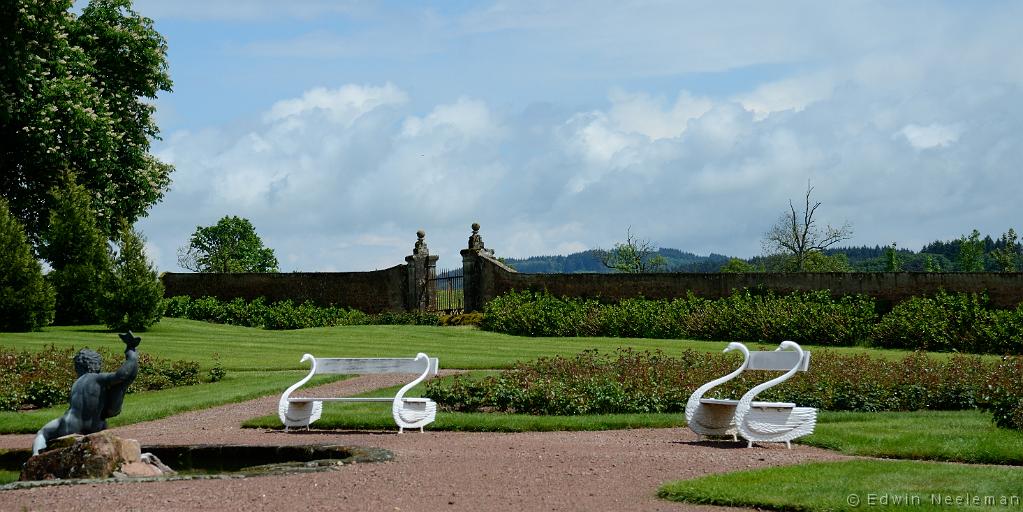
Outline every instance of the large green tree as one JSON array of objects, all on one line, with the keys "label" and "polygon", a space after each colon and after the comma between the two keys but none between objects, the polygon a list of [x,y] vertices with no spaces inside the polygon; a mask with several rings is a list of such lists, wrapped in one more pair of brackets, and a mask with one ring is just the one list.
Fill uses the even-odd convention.
[{"label": "large green tree", "polygon": [[264,246],[262,241],[249,220],[235,216],[224,216],[216,225],[207,227],[199,226],[191,237],[188,246],[179,250],[178,256],[179,266],[195,272],[216,273],[245,272],[277,272],[278,263],[273,250]]},{"label": "large green tree", "polygon": [[121,225],[130,225],[164,196],[172,167],[159,161],[149,153],[151,140],[158,136],[152,101],[160,91],[170,91],[165,39],[154,29],[152,21],[133,11],[130,0],[92,0],[79,16],[70,12],[72,0],[0,0],[0,195],[8,200],[13,214],[21,221],[31,242],[37,247],[54,205],[50,190],[58,186],[65,171],[75,172],[79,183],[89,191],[90,207],[96,214],[97,224],[107,238],[114,238]]}]

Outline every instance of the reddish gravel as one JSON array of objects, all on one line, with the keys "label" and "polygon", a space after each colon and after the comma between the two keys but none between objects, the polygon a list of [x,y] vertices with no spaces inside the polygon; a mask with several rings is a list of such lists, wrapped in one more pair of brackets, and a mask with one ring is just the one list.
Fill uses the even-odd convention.
[{"label": "reddish gravel", "polygon": [[[656,499],[657,486],[667,481],[710,473],[842,458],[838,454],[802,446],[767,445],[746,449],[735,443],[698,443],[692,433],[683,429],[649,429],[591,432],[519,433],[514,434],[434,432],[421,433],[316,431],[289,433],[238,428],[242,420],[275,412],[278,397],[274,396],[114,429],[116,434],[150,444],[335,444],[373,446],[391,450],[396,456],[393,462],[348,465],[334,470],[310,474],[254,477],[240,479],[93,484],[37,488],[0,492],[0,510],[214,510],[237,511],[266,510],[365,510],[378,511],[451,510],[588,510],[640,511],[659,510],[725,510],[720,508],[688,506]],[[335,383],[320,388],[319,392],[356,393],[399,383],[401,376],[369,375]],[[0,436],[0,448],[30,447],[32,435]]]}]

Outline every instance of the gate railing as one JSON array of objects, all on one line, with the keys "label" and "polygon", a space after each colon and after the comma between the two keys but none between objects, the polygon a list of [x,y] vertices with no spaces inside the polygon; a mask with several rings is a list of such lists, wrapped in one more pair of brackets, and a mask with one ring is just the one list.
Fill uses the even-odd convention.
[{"label": "gate railing", "polygon": [[463,277],[460,269],[440,277],[430,278],[431,283],[428,289],[433,290],[435,294],[435,300],[428,301],[434,311],[449,314],[455,314],[462,313],[464,309]]}]

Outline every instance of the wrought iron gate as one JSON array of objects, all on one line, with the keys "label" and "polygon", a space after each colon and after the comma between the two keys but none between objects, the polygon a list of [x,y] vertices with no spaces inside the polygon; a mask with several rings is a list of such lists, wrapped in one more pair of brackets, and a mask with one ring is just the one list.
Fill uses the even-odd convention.
[{"label": "wrought iron gate", "polygon": [[444,272],[438,276],[430,279],[428,287],[434,294],[429,303],[433,311],[440,312],[447,314],[458,314],[463,312],[464,308],[464,298],[463,275],[462,268],[450,271]]}]

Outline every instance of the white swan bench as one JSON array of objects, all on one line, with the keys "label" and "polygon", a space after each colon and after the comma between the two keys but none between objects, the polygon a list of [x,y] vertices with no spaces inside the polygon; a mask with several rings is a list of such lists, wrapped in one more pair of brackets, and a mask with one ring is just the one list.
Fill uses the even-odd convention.
[{"label": "white swan bench", "polygon": [[[291,427],[307,427],[321,417],[323,402],[392,402],[392,416],[401,433],[406,428],[419,428],[421,432],[424,426],[435,421],[437,404],[428,398],[416,398],[404,396],[410,389],[427,378],[437,374],[439,362],[437,358],[432,358],[420,352],[415,358],[316,358],[310,354],[304,354],[300,362],[311,361],[312,366],[309,374],[284,392],[279,401],[279,417],[286,431]],[[292,397],[292,393],[305,384],[316,374],[370,374],[372,373],[412,373],[420,375],[401,388],[394,397]]]},{"label": "white swan bench", "polygon": [[[740,436],[748,441],[747,447],[751,447],[754,442],[785,442],[787,447],[791,448],[791,440],[812,433],[815,427],[817,412],[815,408],[797,407],[795,403],[755,401],[755,397],[765,390],[789,379],[798,371],[808,371],[810,354],[793,341],[783,341],[775,351],[750,351],[741,343],[731,342],[723,351],[739,350],[744,356],[744,360],[737,370],[703,385],[691,395],[686,405],[685,414],[688,427],[698,435],[707,436],[731,436],[736,440]],[[753,387],[738,400],[728,399],[704,398],[705,394],[712,389],[735,378],[747,370],[786,371],[782,375]]]}]

